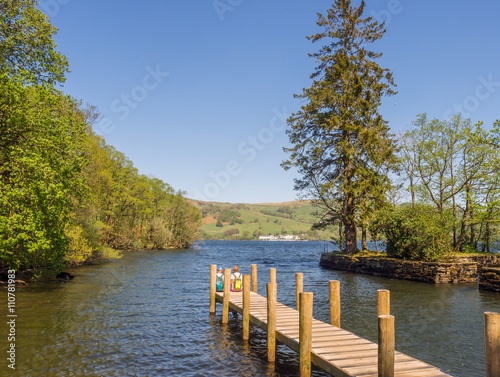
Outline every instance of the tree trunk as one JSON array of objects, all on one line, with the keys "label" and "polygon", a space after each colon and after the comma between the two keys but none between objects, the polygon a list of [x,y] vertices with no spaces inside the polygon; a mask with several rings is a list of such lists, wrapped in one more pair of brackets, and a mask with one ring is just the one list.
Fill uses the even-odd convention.
[{"label": "tree trunk", "polygon": [[411,196],[412,208],[416,207],[415,206],[415,194],[414,189],[413,176],[413,172],[411,172],[410,177],[410,188]]},{"label": "tree trunk", "polygon": [[473,210],[471,207],[470,214],[471,221],[470,226],[470,243],[474,246],[475,250],[477,247],[477,243],[475,231],[475,225],[473,222],[473,217],[474,215]]},{"label": "tree trunk", "polygon": [[[354,198],[351,193],[346,190],[344,192],[344,203],[342,217],[342,221],[344,225],[346,248],[346,252],[350,254],[354,254],[358,251],[357,246],[357,228],[355,218],[355,213]],[[350,181],[348,178],[347,182],[349,185]]]},{"label": "tree trunk", "polygon": [[357,246],[357,232],[356,225],[346,221],[345,226],[346,250],[347,253],[354,254],[358,251]]},{"label": "tree trunk", "polygon": [[457,229],[456,228],[457,217],[456,212],[455,188],[454,182],[453,169],[453,158],[451,158],[450,164],[452,185],[451,190],[452,188],[452,203],[453,223],[452,227],[453,239],[453,248],[455,248],[457,243],[456,234]]},{"label": "tree trunk", "polygon": [[362,231],[362,250],[368,250],[366,239],[367,239],[367,234],[366,227],[363,225],[361,225]]},{"label": "tree trunk", "polygon": [[462,218],[459,237],[454,249],[455,252],[459,252],[462,244],[465,238],[466,232],[466,222],[469,215],[470,207],[470,187],[467,183],[466,188],[466,203]]},{"label": "tree trunk", "polygon": [[340,221],[339,224],[339,251],[342,252],[343,240],[342,225],[342,221]]},{"label": "tree trunk", "polygon": [[489,254],[490,250],[490,229],[489,222],[486,223],[485,240],[486,250]]}]

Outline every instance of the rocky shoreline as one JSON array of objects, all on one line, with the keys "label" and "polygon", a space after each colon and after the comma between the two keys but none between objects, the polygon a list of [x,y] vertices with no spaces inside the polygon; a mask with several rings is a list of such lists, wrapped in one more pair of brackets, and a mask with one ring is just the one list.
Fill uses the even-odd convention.
[{"label": "rocky shoreline", "polygon": [[500,291],[500,255],[470,256],[458,257],[445,262],[427,262],[404,260],[379,256],[358,256],[340,255],[332,253],[322,253],[319,266],[329,269],[342,270],[385,277],[393,279],[402,279],[426,282],[438,284],[455,283],[479,283],[479,288],[489,290]]}]

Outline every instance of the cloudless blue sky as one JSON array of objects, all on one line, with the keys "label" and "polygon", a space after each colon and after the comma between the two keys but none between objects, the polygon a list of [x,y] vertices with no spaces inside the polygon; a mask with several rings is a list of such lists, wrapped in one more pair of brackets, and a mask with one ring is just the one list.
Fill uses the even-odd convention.
[{"label": "cloudless blue sky", "polygon": [[[316,51],[324,42],[313,44],[305,37],[318,31],[316,12],[325,13],[334,1],[274,0],[200,0],[182,1],[160,0],[127,1],[109,0],[40,0],[40,8],[50,15],[52,24],[60,30],[55,38],[59,50],[68,57],[71,71],[63,88],[67,94],[98,107],[104,119],[93,128],[108,142],[126,155],[143,174],[154,176],[185,192],[187,197],[224,202],[279,202],[297,199],[292,183],[298,173],[284,170],[279,165],[287,156],[281,148],[289,145],[284,119],[302,106],[300,100],[292,98],[311,83],[309,77],[316,64],[307,54]],[[385,99],[380,111],[394,132],[402,132],[410,127],[417,114],[426,112],[430,117],[444,119],[459,111],[474,121],[483,121],[489,127],[500,115],[500,2],[496,0],[467,1],[463,0],[367,0],[365,14],[386,21],[387,34],[370,49],[384,53],[378,64],[393,71],[398,94]]]}]

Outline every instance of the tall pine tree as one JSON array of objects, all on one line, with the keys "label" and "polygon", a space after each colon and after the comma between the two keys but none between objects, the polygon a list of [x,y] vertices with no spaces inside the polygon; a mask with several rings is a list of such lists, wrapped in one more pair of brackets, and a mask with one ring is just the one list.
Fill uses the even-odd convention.
[{"label": "tall pine tree", "polygon": [[328,41],[319,51],[309,55],[315,58],[318,64],[310,78],[314,80],[310,88],[304,89],[302,94],[295,96],[306,101],[305,105],[288,119],[288,135],[293,147],[284,149],[291,155],[282,165],[285,169],[296,167],[303,177],[296,180],[295,188],[313,199],[323,213],[317,225],[325,225],[341,222],[344,226],[346,252],[357,252],[357,228],[362,207],[365,217],[368,203],[374,208],[384,200],[384,194],[391,185],[387,175],[395,159],[395,144],[389,132],[388,126],[378,111],[383,96],[395,94],[392,73],[387,69],[382,68],[375,62],[382,54],[367,50],[366,46],[381,38],[385,32],[384,24],[379,24],[370,17],[362,18],[365,2],[361,1],[360,7],[351,7],[351,0],[336,0],[326,16],[318,13],[318,25],[324,30],[307,38],[313,42]]}]

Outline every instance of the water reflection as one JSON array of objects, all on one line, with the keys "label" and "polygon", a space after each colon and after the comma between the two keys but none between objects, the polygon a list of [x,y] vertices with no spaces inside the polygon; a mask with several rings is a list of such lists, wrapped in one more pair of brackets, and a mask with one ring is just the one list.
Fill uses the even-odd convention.
[{"label": "water reflection", "polygon": [[[278,300],[295,308],[295,272],[304,272],[304,290],[314,292],[314,317],[329,322],[328,280],[341,281],[341,322],[343,328],[374,341],[377,337],[376,289],[389,289],[391,293],[391,309],[396,318],[396,337],[398,350],[464,377],[484,375],[483,312],[500,310],[500,293],[478,291],[476,285],[435,285],[416,282],[392,280],[378,277],[320,269],[319,260],[324,242],[213,242],[201,243],[195,250],[125,252],[122,260],[73,270],[76,277],[72,282],[40,285],[18,289],[16,299],[19,321],[17,327],[17,368],[15,376],[299,376],[297,355],[285,346],[278,346],[276,365],[270,365],[266,360],[266,334],[258,328],[251,326],[249,343],[242,342],[241,316],[230,314],[228,326],[221,326],[221,304],[217,305],[217,315],[209,316],[209,264],[220,264],[228,268],[237,263],[244,274],[250,274],[250,264],[258,264],[258,290],[262,294],[269,279],[269,267],[277,268]],[[4,293],[0,297],[0,312],[5,314],[7,298]],[[324,372],[314,369],[313,376],[327,376]],[[0,351],[5,353],[5,342],[0,342]]]}]

